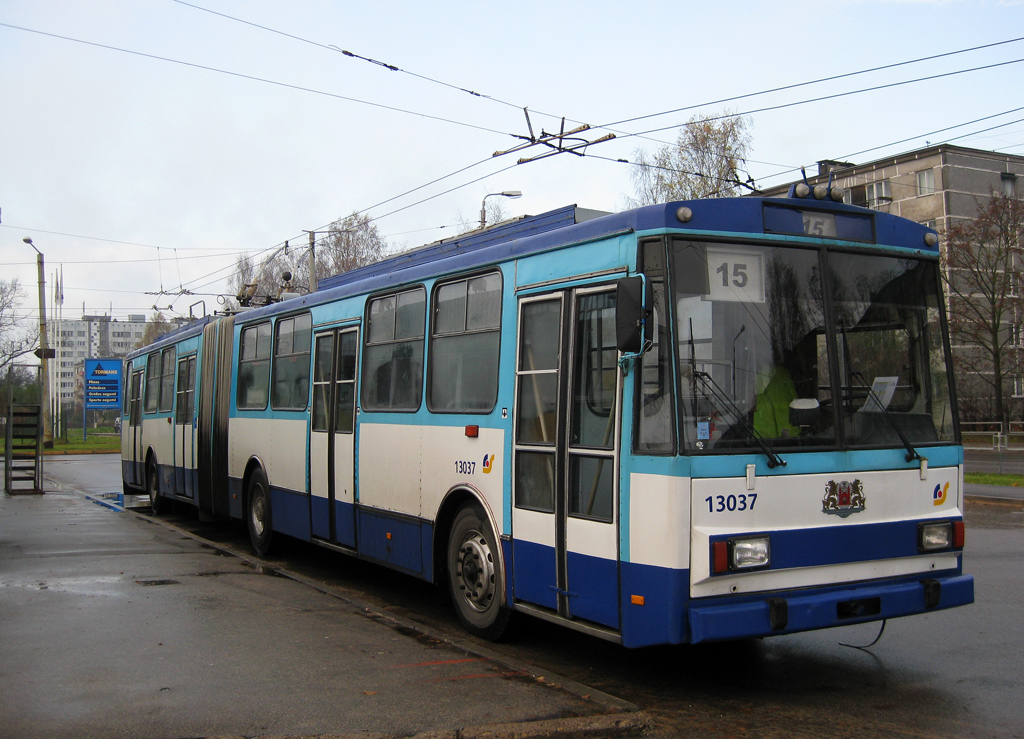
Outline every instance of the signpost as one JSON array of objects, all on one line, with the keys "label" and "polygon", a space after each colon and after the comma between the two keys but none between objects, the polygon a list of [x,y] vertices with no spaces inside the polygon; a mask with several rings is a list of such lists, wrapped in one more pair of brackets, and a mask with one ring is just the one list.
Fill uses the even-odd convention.
[{"label": "signpost", "polygon": [[84,365],[83,440],[87,439],[87,410],[119,410],[121,406],[122,370],[122,359],[85,359]]}]

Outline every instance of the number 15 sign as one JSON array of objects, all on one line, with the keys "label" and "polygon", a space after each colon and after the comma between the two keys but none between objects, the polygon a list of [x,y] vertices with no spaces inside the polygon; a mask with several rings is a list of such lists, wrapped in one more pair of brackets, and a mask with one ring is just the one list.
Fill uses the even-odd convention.
[{"label": "number 15 sign", "polygon": [[764,302],[764,283],[763,254],[736,248],[707,247],[709,294],[710,300],[760,303]]}]

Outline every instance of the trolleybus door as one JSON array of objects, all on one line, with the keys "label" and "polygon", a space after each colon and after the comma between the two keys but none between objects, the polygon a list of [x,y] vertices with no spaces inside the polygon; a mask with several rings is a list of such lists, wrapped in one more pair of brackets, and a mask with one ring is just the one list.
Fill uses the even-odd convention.
[{"label": "trolleybus door", "polygon": [[615,342],[614,291],[604,288],[574,290],[520,301],[515,428],[513,531],[513,597],[518,601],[541,605],[564,616],[615,628],[619,626],[617,468],[620,399]]},{"label": "trolleybus door", "polygon": [[144,462],[141,426],[141,418],[142,400],[141,396],[143,369],[131,373],[129,396],[128,428],[126,430],[130,446],[127,483],[136,486],[142,486],[144,482]]},{"label": "trolleybus door", "polygon": [[354,473],[355,435],[355,397],[358,337],[357,328],[319,332],[315,338],[314,383],[310,441],[311,529],[313,536],[344,546],[355,547],[355,477]]},{"label": "trolleybus door", "polygon": [[174,478],[176,495],[183,496],[194,499],[196,490],[196,466],[195,443],[196,428],[195,403],[196,354],[179,359],[178,363],[175,407]]}]

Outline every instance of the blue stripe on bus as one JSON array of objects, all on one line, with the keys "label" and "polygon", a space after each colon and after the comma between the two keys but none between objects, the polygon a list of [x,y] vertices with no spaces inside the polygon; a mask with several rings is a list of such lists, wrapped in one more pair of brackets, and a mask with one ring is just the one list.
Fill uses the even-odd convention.
[{"label": "blue stripe on bus", "polygon": [[[921,554],[918,549],[918,525],[922,520],[907,520],[893,522],[819,527],[815,528],[743,532],[744,537],[762,534],[770,536],[770,570],[833,565],[917,556]],[[710,537],[710,543],[727,540],[731,535],[718,535]],[[954,520],[947,517],[936,520]]]},{"label": "blue stripe on bus", "polygon": [[[356,543],[355,530],[355,507],[351,502],[335,501],[335,526],[336,542],[343,546],[354,547]],[[322,539],[329,539],[330,534],[329,525],[329,500],[325,497],[311,496],[312,518],[312,535]]]},{"label": "blue stripe on bus", "polygon": [[[683,456],[623,455],[622,466],[630,472],[701,478],[745,477],[747,464],[755,464],[757,476],[858,472],[915,469],[921,465],[918,461],[906,462],[906,451],[902,449],[807,451],[792,451],[788,453],[786,449],[777,449],[779,454],[788,464],[772,469],[767,468],[767,458],[762,454],[714,454]],[[918,447],[917,451],[928,460],[929,467],[953,467],[963,463],[963,448],[958,445]]]},{"label": "blue stripe on bus", "polygon": [[360,507],[357,509],[358,523],[358,546],[360,557],[385,563],[397,569],[429,579],[430,557],[424,555],[425,548],[424,541],[432,541],[432,527],[422,521],[404,517],[400,518],[382,511]]},{"label": "blue stripe on bus", "polygon": [[307,495],[272,486],[270,488],[272,526],[274,531],[308,541],[310,537],[309,500]]},{"label": "blue stripe on bus", "polygon": [[[689,570],[660,567],[621,562],[621,600],[623,645],[629,647],[638,647],[669,643],[677,644],[687,642],[688,636],[684,615],[688,600]],[[638,598],[638,602],[633,602],[634,595]]]},{"label": "blue stripe on bus", "polygon": [[618,563],[613,560],[585,555],[568,551],[569,609],[573,618],[583,619],[617,629],[619,625],[618,596],[619,592]]},{"label": "blue stripe on bus", "polygon": [[527,541],[513,540],[512,547],[513,595],[515,599],[539,605],[553,610],[557,609],[557,584],[555,552],[553,548]]}]

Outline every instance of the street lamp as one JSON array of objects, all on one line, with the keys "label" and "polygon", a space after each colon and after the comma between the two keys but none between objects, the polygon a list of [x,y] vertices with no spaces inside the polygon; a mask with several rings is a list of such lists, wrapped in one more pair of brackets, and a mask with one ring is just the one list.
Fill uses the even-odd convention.
[{"label": "street lamp", "polygon": [[22,241],[31,246],[37,253],[38,282],[39,286],[40,336],[40,342],[39,357],[41,362],[42,382],[41,397],[43,428],[43,448],[53,449],[52,429],[50,424],[48,363],[49,353],[47,340],[45,303],[45,281],[44,258],[42,253],[34,244],[32,238],[26,237]]},{"label": "street lamp", "polygon": [[493,196],[497,196],[506,197],[512,199],[516,199],[522,197],[522,191],[504,191],[502,192],[489,194],[484,197],[482,202],[480,216],[480,228],[484,228],[486,224],[486,214],[485,207],[486,199]]}]

